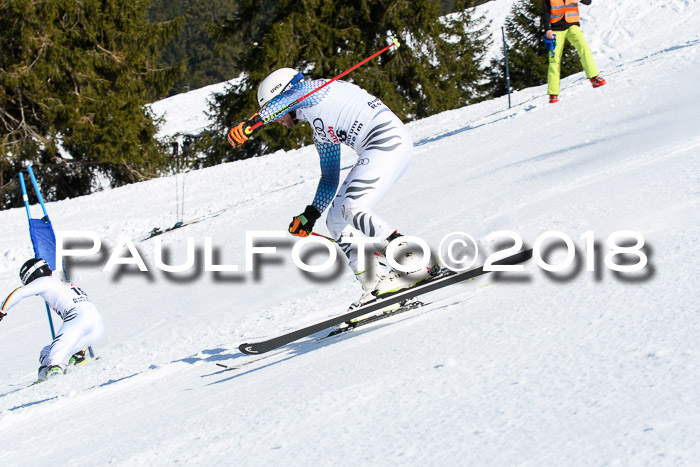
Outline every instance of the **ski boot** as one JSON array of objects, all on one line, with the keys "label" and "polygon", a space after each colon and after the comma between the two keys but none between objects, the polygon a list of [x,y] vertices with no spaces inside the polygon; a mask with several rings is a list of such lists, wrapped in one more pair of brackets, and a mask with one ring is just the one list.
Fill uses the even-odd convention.
[{"label": "ski boot", "polygon": [[47,368],[46,373],[46,379],[49,379],[58,376],[60,376],[65,374],[65,370],[59,365],[51,365]]},{"label": "ski boot", "polygon": [[65,370],[59,365],[50,365],[48,366],[40,366],[38,370],[38,378],[36,382],[37,383],[44,381],[51,378],[65,374]]},{"label": "ski boot", "polygon": [[598,76],[588,79],[591,83],[593,88],[597,88],[602,86],[606,84],[606,81],[602,78]]},{"label": "ski boot", "polygon": [[68,365],[79,365],[85,362],[86,358],[86,350],[88,349],[84,349],[84,350],[74,353],[69,360]]},{"label": "ski boot", "polygon": [[373,254],[371,258],[369,267],[364,271],[357,273],[356,277],[362,286],[363,292],[362,296],[355,301],[350,305],[349,310],[357,308],[375,299],[378,291],[377,286],[386,276],[389,269],[384,258],[378,254]]},{"label": "ski boot", "polygon": [[[384,294],[412,287],[434,276],[436,269],[439,269],[438,260],[433,264],[426,267],[421,266],[422,259],[421,254],[408,247],[408,242],[400,242],[395,249],[393,254],[395,261],[408,271],[403,271],[393,268],[376,286],[377,291],[376,294],[379,298]],[[402,237],[401,233],[395,232],[388,237],[382,251],[386,256],[386,251],[389,243],[398,238]]]}]

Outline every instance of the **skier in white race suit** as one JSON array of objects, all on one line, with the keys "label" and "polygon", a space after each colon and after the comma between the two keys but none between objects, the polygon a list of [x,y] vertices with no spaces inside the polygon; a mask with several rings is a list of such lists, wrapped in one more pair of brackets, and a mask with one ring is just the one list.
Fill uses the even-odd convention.
[{"label": "skier in white race suit", "polygon": [[[272,121],[276,121],[291,129],[301,120],[308,122],[312,128],[314,141],[320,157],[321,178],[312,203],[300,214],[294,217],[288,229],[292,235],[303,237],[310,235],[316,221],[324,210],[328,209],[326,224],[330,232],[348,258],[350,266],[363,287],[363,296],[350,307],[359,306],[383,293],[413,285],[428,276],[426,267],[407,272],[389,269],[383,255],[389,242],[401,236],[393,225],[375,211],[374,207],[406,170],[412,157],[413,145],[409,132],[397,116],[379,99],[354,84],[340,80],[334,81],[299,102],[300,98],[330,81],[325,79],[305,81],[302,74],[291,68],[283,68],[273,72],[260,83],[257,95],[261,110],[229,131],[228,140],[235,147],[242,145],[253,134]],[[358,245],[340,239],[359,236],[379,238],[381,243],[367,246],[367,250],[375,249],[363,268],[359,268]],[[341,143],[353,149],[358,155],[357,162],[338,190],[340,171]],[[420,261],[411,251],[406,250],[395,255],[398,262],[408,268]],[[245,131],[257,123],[263,123],[250,132]]]},{"label": "skier in white race suit", "polygon": [[33,258],[24,263],[20,271],[20,276],[23,286],[16,289],[3,301],[0,310],[0,321],[4,318],[9,310],[26,298],[37,295],[42,297],[52,310],[62,317],[63,323],[51,344],[43,348],[40,354],[39,380],[64,374],[68,363],[77,364],[85,358],[84,349],[95,344],[102,338],[104,329],[102,317],[85,292],[74,284],[52,276],[52,272],[46,261],[40,258]]}]

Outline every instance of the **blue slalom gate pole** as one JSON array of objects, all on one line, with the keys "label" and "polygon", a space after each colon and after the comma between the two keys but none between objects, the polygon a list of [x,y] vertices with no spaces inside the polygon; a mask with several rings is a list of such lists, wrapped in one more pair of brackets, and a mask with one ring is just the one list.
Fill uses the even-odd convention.
[{"label": "blue slalom gate pole", "polygon": [[[31,216],[28,199],[28,196],[25,183],[23,174],[20,172],[19,176],[23,199],[28,219],[31,225]],[[52,339],[55,339],[55,332],[50,309],[49,305],[45,303],[46,307],[47,314],[50,326],[51,333]],[[39,193],[33,173],[29,167],[31,177],[33,182],[39,198],[41,200],[42,208],[44,208],[44,212],[46,215],[46,211],[44,207],[43,202]]]},{"label": "blue slalom gate pole", "polygon": [[35,176],[32,168],[32,164],[28,163],[26,167],[30,176],[34,189],[40,204],[45,217],[48,219],[48,215],[45,206],[44,201]]},{"label": "blue slalom gate pole", "polygon": [[[24,183],[24,177],[20,171],[19,177],[20,183],[22,187],[22,196],[24,200],[24,206],[27,210],[27,217],[29,220],[29,232],[32,238],[32,243],[34,246],[34,252],[36,257],[43,257],[49,265],[53,265],[52,269],[56,271],[60,266],[67,281],[70,281],[65,266],[56,264],[56,240],[46,207],[35,175],[31,162],[27,164],[27,171],[34,187],[34,191],[44,214],[43,219],[33,219],[29,210],[29,198],[27,195],[27,189]],[[53,320],[51,317],[51,307],[46,303],[46,310],[51,328],[51,336],[54,340],[56,336],[53,326]],[[91,357],[96,357],[91,347],[87,347]],[[51,254],[52,258],[46,258],[47,254]],[[39,232],[42,232],[42,238],[40,238]],[[48,247],[50,251],[46,251]]]},{"label": "blue slalom gate pole", "polygon": [[[31,162],[29,162],[26,167],[29,174],[40,204],[45,218],[48,223],[49,221],[48,215],[40,189],[33,171]],[[55,339],[55,337],[53,329],[53,325],[51,321],[50,309],[47,303],[47,311],[49,314],[49,319],[51,323],[52,335]],[[69,277],[64,265],[62,263],[61,267],[63,270],[66,280],[70,281]],[[91,345],[88,349],[91,358],[94,358],[94,353]],[[56,270],[60,266],[56,264]]]}]

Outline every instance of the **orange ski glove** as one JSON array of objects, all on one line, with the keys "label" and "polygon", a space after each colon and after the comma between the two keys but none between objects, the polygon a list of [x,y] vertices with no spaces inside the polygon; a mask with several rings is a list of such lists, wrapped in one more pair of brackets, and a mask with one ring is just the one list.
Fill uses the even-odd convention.
[{"label": "orange ski glove", "polygon": [[[262,127],[262,119],[257,112],[250,118],[244,122],[240,123],[229,131],[228,136],[228,140],[231,145],[235,147],[241,146],[251,136],[259,131]],[[257,127],[253,129],[253,125],[260,123]]]}]

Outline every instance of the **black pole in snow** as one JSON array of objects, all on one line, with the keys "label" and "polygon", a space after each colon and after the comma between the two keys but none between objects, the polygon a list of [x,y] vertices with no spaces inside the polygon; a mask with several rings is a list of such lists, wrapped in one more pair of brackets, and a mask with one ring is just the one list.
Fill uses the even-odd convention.
[{"label": "black pole in snow", "polygon": [[507,47],[504,27],[502,27],[503,45],[504,49],[505,65],[506,81],[508,96],[509,110],[511,107],[511,95],[510,88],[509,69],[508,64]]}]

